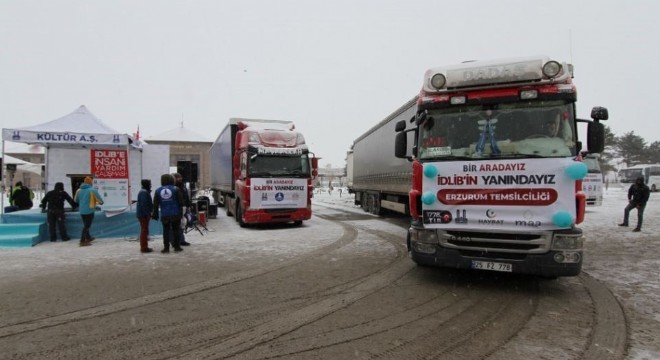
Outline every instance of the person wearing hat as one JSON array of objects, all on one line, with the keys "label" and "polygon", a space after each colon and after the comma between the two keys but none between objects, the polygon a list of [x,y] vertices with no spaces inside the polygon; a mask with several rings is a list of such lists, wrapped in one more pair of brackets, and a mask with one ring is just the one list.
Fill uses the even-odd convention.
[{"label": "person wearing hat", "polygon": [[94,239],[91,235],[90,231],[97,205],[101,205],[104,203],[102,198],[96,189],[93,188],[93,178],[88,176],[84,178],[84,182],[77,191],[74,197],[74,201],[79,205],[79,210],[83,223],[83,228],[80,240],[80,246],[86,246],[91,245],[91,241]]},{"label": "person wearing hat", "polygon": [[62,241],[67,241],[70,239],[67,233],[65,222],[64,202],[66,201],[70,204],[72,208],[76,208],[77,205],[69,194],[64,189],[64,184],[58,181],[55,185],[53,190],[47,192],[41,202],[42,213],[47,211],[47,219],[50,239],[51,243],[56,241],[56,227],[58,227]]},{"label": "person wearing hat", "polygon": [[136,215],[140,224],[140,236],[139,234],[140,250],[143,253],[148,253],[154,250],[148,247],[149,224],[153,210],[153,202],[150,194],[152,185],[150,179],[141,179],[141,189],[138,194],[137,198]]},{"label": "person wearing hat", "polygon": [[645,184],[643,176],[639,176],[634,184],[631,185],[628,191],[628,197],[629,203],[624,210],[624,217],[623,221],[619,226],[628,227],[629,214],[632,209],[637,209],[637,225],[633,232],[640,232],[643,220],[643,216],[644,210],[650,196],[650,188]]}]

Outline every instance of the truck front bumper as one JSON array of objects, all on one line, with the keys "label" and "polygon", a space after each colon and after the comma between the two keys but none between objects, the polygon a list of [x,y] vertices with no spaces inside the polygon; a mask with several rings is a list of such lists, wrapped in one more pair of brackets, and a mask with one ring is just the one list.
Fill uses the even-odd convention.
[{"label": "truck front bumper", "polygon": [[413,251],[410,252],[412,260],[421,265],[434,266],[463,269],[474,269],[473,260],[511,264],[512,269],[511,273],[538,275],[548,277],[576,276],[581,272],[582,262],[574,263],[559,263],[555,261],[554,256],[561,251],[551,251],[546,254],[526,254],[523,259],[517,259],[487,258],[471,256],[465,256],[460,250],[452,249],[445,249],[437,245],[435,254],[425,254]]},{"label": "truck front bumper", "polygon": [[250,210],[246,211],[243,217],[245,222],[249,224],[266,223],[287,222],[309,220],[311,217],[311,210],[307,209],[288,209],[266,210],[260,209],[262,210]]}]

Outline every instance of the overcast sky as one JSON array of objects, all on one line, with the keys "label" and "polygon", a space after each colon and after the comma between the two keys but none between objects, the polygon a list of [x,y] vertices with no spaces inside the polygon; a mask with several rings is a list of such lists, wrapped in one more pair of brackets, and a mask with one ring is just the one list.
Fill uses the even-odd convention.
[{"label": "overcast sky", "polygon": [[660,140],[660,122],[651,111],[660,98],[656,75],[660,53],[660,1],[538,1],[342,0],[214,1],[128,0],[115,1],[0,0],[0,120],[3,128],[35,125],[66,115],[83,104],[113,129],[132,134],[139,124],[144,139],[181,125],[214,140],[230,117],[242,117],[293,120],[305,135],[311,150],[321,157],[321,166],[343,167],[346,152],[359,136],[418,93],[426,68],[475,59],[481,60],[543,54],[575,65],[575,82],[578,88],[578,116],[588,118],[592,105],[607,106],[611,115],[607,124],[617,136],[632,130],[650,142]]}]

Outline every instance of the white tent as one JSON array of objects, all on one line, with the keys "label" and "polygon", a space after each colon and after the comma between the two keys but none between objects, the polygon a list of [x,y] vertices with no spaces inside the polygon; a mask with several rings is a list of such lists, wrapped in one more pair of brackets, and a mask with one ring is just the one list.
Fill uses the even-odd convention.
[{"label": "white tent", "polygon": [[18,159],[9,155],[3,155],[3,164],[12,164],[16,165],[18,170],[23,170],[21,171],[30,172],[41,176],[41,164],[36,164]]},{"label": "white tent", "polygon": [[100,119],[95,116],[82,104],[78,109],[69,114],[54,120],[41,124],[27,127],[2,130],[3,141],[10,141],[31,144],[39,144],[47,147],[51,145],[78,147],[85,146],[113,145],[118,146],[127,146],[132,141],[127,134],[122,134],[104,124]]},{"label": "white tent", "polygon": [[[70,114],[42,124],[27,127],[8,129],[2,128],[3,142],[3,155],[6,141],[43,145],[46,149],[45,156],[45,183],[46,189],[50,189],[55,182],[64,181],[71,174],[92,174],[92,167],[90,163],[90,151],[95,150],[121,149],[126,151],[128,158],[129,173],[128,186],[120,185],[122,189],[114,189],[126,195],[123,205],[129,205],[132,197],[136,195],[140,188],[139,183],[141,178],[151,178],[153,182],[169,169],[169,147],[154,145],[142,146],[141,142],[134,142],[130,136],[119,132],[109,127],[82,105]],[[149,157],[148,161],[142,161],[145,156]]]}]

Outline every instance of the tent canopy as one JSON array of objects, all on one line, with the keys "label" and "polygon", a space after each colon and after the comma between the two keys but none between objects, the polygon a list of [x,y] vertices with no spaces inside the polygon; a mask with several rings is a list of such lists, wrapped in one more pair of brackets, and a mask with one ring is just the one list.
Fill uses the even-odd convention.
[{"label": "tent canopy", "polygon": [[74,147],[108,145],[125,146],[132,143],[132,139],[126,134],[122,134],[104,124],[101,120],[94,115],[82,104],[78,109],[67,115],[45,123],[26,127],[10,129],[2,129],[2,135],[4,141],[18,142],[48,146],[55,144],[64,147],[69,146]]},{"label": "tent canopy", "polygon": [[4,155],[3,158],[4,158],[3,163],[6,164],[13,164],[17,165],[30,164],[32,164],[28,162],[8,155]]},{"label": "tent canopy", "polygon": [[21,170],[27,172],[33,173],[37,175],[41,175],[41,164],[36,164],[19,159],[5,154],[3,158],[3,164],[12,164],[16,165],[18,170]]}]

